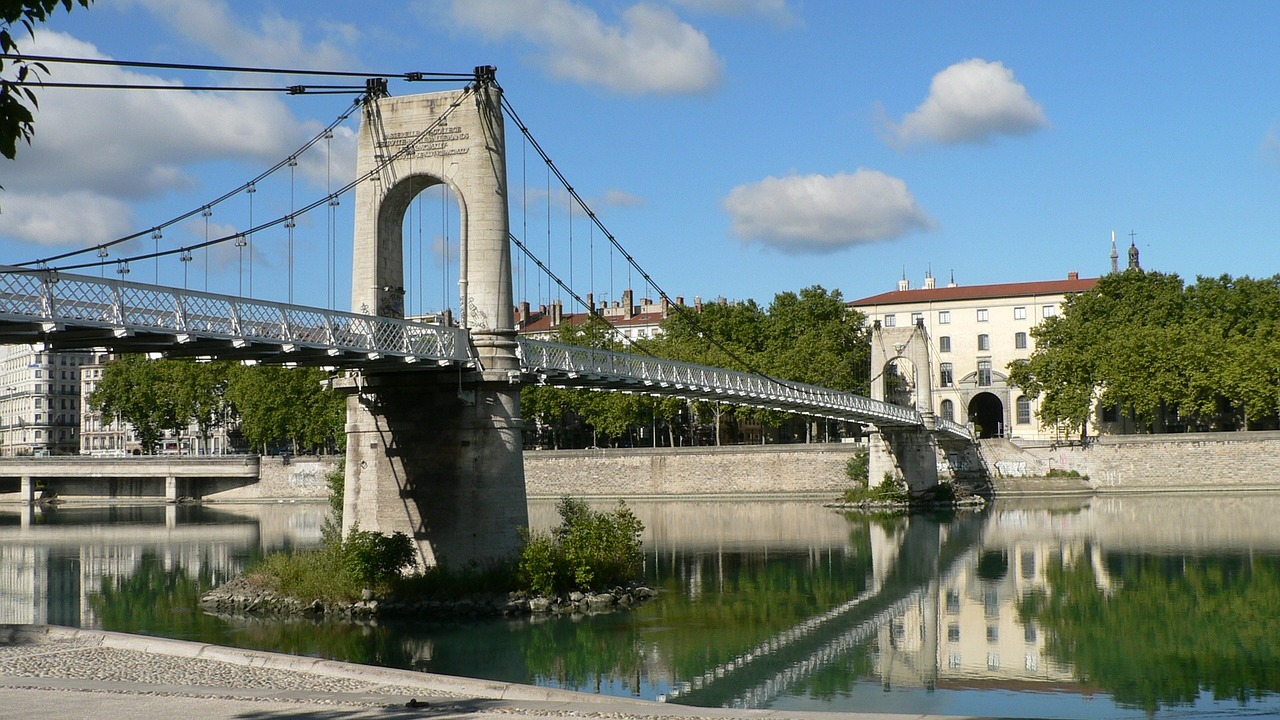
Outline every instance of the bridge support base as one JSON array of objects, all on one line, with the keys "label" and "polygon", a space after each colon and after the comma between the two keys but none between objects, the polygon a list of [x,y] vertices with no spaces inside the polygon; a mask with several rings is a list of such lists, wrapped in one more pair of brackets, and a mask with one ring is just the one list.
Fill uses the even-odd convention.
[{"label": "bridge support base", "polygon": [[910,492],[915,494],[936,486],[939,480],[938,469],[938,450],[934,434],[924,429],[886,429],[871,436],[868,472],[869,487],[878,487],[887,475],[904,480]]},{"label": "bridge support base", "polygon": [[353,527],[386,533],[404,532],[416,541],[422,568],[443,564],[458,567],[516,555],[521,545],[519,528],[529,525],[523,467],[519,385],[512,385],[506,373],[469,373],[461,383],[457,375],[425,375],[359,376],[334,383],[347,391],[347,440],[343,532],[347,535]]}]

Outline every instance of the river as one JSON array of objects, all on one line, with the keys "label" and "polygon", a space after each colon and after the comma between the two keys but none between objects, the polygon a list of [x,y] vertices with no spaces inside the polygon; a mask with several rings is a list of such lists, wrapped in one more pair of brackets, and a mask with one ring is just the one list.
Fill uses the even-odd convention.
[{"label": "river", "polygon": [[[318,544],[328,505],[289,503],[262,505],[0,507],[0,621],[101,628],[435,672],[648,698],[701,706],[1079,718],[1224,717],[1280,715],[1280,595],[1280,494],[1166,495],[1004,500],[981,512],[874,519],[846,516],[811,500],[733,501],[634,501],[629,504],[644,523],[647,580],[661,595],[635,610],[595,616],[367,623],[245,620],[206,615],[196,605],[202,591],[235,575],[262,552]],[[529,515],[535,528],[555,524],[554,501],[532,501]]]}]

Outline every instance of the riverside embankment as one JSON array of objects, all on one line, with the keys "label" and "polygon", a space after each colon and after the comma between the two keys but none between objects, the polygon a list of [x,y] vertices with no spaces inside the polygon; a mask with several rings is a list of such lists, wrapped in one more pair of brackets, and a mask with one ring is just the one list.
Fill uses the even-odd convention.
[{"label": "riverside embankment", "polygon": [[[981,441],[981,455],[996,494],[1241,491],[1280,491],[1280,431],[1101,437],[1086,444],[1056,445],[999,439]],[[845,465],[860,449],[852,442],[786,445],[526,451],[524,457],[527,493],[532,497],[637,497],[814,495],[832,497],[849,488]],[[258,467],[257,479],[186,477],[179,495],[214,502],[257,502],[267,500],[323,500],[329,494],[324,475],[338,467],[339,457],[253,458]],[[76,459],[85,466],[73,477],[35,478],[29,481],[67,501],[106,499],[152,501],[165,498],[165,473],[172,473],[173,458],[134,459],[139,473],[154,471],[151,478],[108,477],[94,470],[92,458]],[[7,460],[0,460],[0,501],[23,501],[19,478],[6,471]],[[939,455],[939,472],[944,477],[974,468],[952,468],[957,459]],[[1049,474],[1080,476],[1044,479]]]}]

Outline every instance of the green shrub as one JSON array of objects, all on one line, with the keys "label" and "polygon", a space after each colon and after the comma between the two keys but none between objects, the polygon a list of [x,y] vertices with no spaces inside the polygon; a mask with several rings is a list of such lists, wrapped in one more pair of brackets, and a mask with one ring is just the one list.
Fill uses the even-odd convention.
[{"label": "green shrub", "polygon": [[415,565],[418,551],[408,536],[400,532],[390,535],[354,528],[346,540],[327,541],[321,548],[269,554],[250,572],[255,580],[283,595],[306,601],[315,600],[343,602],[360,599],[365,588],[381,594],[389,591],[399,580],[401,570]]},{"label": "green shrub", "polygon": [[541,595],[553,595],[562,587],[567,585],[566,564],[561,550],[550,534],[523,529],[522,533],[525,543],[518,566],[518,581],[522,587]]},{"label": "green shrub", "polygon": [[640,538],[644,526],[621,501],[611,512],[592,511],[583,500],[565,497],[556,505],[563,522],[549,533],[524,530],[525,546],[518,565],[518,579],[522,586],[534,592],[549,595],[574,590],[586,591],[603,589],[635,581],[643,575],[643,553]]},{"label": "green shrub", "polygon": [[855,455],[846,461],[845,470],[846,477],[857,486],[867,487],[869,479],[869,451],[864,448],[860,448]]},{"label": "green shrub", "polygon": [[271,553],[265,557],[248,573],[256,582],[280,594],[308,602],[317,599],[327,602],[347,602],[359,599],[364,588],[347,570],[340,545],[326,545],[319,548]]},{"label": "green shrub", "polygon": [[869,488],[864,484],[847,490],[844,495],[843,500],[848,503],[860,503],[864,502],[879,503],[906,503],[910,501],[910,495],[904,480],[896,477],[892,473],[886,472],[883,477],[881,484],[874,488]]},{"label": "green shrub", "polygon": [[392,581],[400,577],[401,570],[417,564],[417,550],[410,538],[404,532],[396,532],[390,536],[380,533],[353,528],[341,545],[341,554],[344,567],[355,580],[368,588],[385,587]]}]

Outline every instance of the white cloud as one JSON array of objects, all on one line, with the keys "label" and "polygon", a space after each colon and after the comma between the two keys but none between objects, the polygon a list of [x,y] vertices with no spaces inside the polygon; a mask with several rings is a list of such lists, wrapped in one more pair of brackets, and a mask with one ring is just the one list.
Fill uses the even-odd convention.
[{"label": "white cloud", "polygon": [[860,169],[855,172],[832,175],[794,175],[782,178],[772,177],[732,189],[723,204],[731,217],[733,232],[745,241],[753,241],[784,250],[812,253],[827,253],[862,244],[895,238],[916,230],[930,230],[935,224],[917,203],[904,181],[875,170]]},{"label": "white cloud", "polygon": [[797,17],[787,0],[672,0],[673,3],[693,12],[711,14],[717,14],[736,17],[758,16],[780,25],[791,25],[799,22]]},{"label": "white cloud", "polygon": [[460,27],[475,30],[494,42],[516,34],[540,48],[546,66],[553,76],[586,85],[599,85],[613,91],[631,94],[682,94],[706,92],[718,86],[724,65],[703,33],[679,19],[671,9],[647,3],[634,4],[623,11],[619,25],[608,25],[593,10],[570,0],[450,0],[449,13]]},{"label": "white cloud", "polygon": [[33,193],[12,192],[7,190],[2,196],[3,204],[0,214],[0,235],[44,246],[91,245],[111,240],[130,233],[133,229],[133,212],[125,202],[96,193],[82,190],[65,192]]},{"label": "white cloud", "polygon": [[[174,191],[195,187],[199,182],[189,168],[202,162],[246,159],[258,168],[279,160],[294,150],[307,131],[278,97],[256,93],[218,93],[198,91],[70,90],[52,88],[41,91],[32,146],[20,148],[17,158],[6,167],[5,192],[1,197],[0,234],[44,245],[95,243],[134,231],[127,202],[160,197]],[[158,76],[107,66],[57,65],[49,79],[60,82],[176,85]],[[35,54],[97,58],[106,57],[92,45],[59,32],[41,32],[23,49]],[[325,169],[323,153],[304,155],[303,175],[321,181]],[[335,154],[343,182],[353,173],[348,160]],[[335,148],[354,144],[349,132],[335,134]],[[63,203],[51,202],[56,195],[67,199]]]},{"label": "white cloud", "polygon": [[349,24],[319,23],[310,26],[324,31],[329,37],[313,42],[304,37],[304,23],[273,13],[262,14],[255,28],[239,22],[244,15],[243,8],[233,13],[225,0],[202,0],[198,2],[166,0],[133,0],[166,22],[188,40],[209,50],[238,66],[262,65],[286,69],[323,70],[346,69],[353,66],[353,60],[343,48],[359,37],[359,29]]},{"label": "white cloud", "polygon": [[629,192],[617,189],[609,189],[605,193],[600,202],[604,205],[608,206],[623,207],[637,207],[644,204],[644,198]]},{"label": "white cloud", "polygon": [[931,82],[929,95],[921,105],[902,119],[900,124],[888,123],[895,142],[902,145],[929,141],[947,144],[986,141],[997,135],[1027,135],[1049,124],[1041,105],[1031,98],[1026,88],[1015,79],[1013,72],[1001,63],[974,58],[953,65],[936,74]]}]

